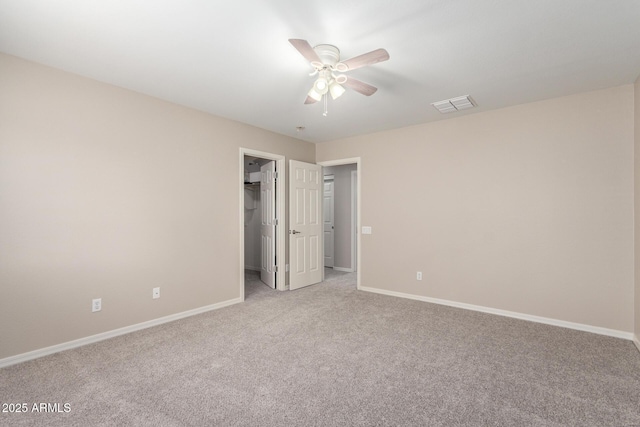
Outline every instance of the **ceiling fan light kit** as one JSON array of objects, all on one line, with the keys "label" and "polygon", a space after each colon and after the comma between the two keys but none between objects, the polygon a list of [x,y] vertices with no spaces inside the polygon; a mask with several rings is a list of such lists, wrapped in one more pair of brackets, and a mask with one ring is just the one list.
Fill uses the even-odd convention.
[{"label": "ceiling fan light kit", "polygon": [[389,55],[386,50],[380,49],[355,57],[343,62],[340,61],[340,50],[335,46],[323,43],[312,48],[306,40],[298,39],[289,39],[289,41],[310,64],[314,69],[310,76],[318,75],[305,100],[305,104],[310,104],[324,100],[324,110],[323,115],[327,116],[327,92],[333,100],[343,95],[346,90],[342,85],[346,86],[366,96],[370,96],[377,91],[375,87],[340,73],[344,73],[351,70],[376,63],[385,61],[389,59]]},{"label": "ceiling fan light kit", "polygon": [[323,95],[319,93],[313,88],[308,92],[308,96],[307,100],[311,99],[313,102],[305,102],[305,104],[309,104],[315,102],[317,102],[321,101]]},{"label": "ceiling fan light kit", "polygon": [[332,98],[334,100],[341,96],[346,90],[338,83],[336,78],[329,86],[329,91]]}]

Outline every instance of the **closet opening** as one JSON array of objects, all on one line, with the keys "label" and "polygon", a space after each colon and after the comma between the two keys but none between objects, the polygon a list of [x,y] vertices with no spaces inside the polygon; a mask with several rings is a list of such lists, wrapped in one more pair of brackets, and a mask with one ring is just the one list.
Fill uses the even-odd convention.
[{"label": "closet opening", "polygon": [[284,290],[284,250],[285,246],[282,232],[285,228],[284,213],[284,181],[284,157],[241,148],[241,229],[240,244],[241,248],[240,265],[240,293],[243,300],[254,292],[268,292],[275,289]]}]

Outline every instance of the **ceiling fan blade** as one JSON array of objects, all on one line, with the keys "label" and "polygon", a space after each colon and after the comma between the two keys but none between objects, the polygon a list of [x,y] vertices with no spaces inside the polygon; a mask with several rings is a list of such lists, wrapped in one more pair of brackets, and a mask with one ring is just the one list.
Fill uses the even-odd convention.
[{"label": "ceiling fan blade", "polygon": [[377,88],[373,86],[358,80],[351,77],[348,77],[346,81],[342,84],[366,96],[370,96],[374,94],[377,90]]},{"label": "ceiling fan blade", "polygon": [[338,65],[338,70],[342,72],[359,68],[365,66],[385,61],[389,59],[389,55],[386,50],[381,48],[358,56],[341,62],[341,63],[347,67],[346,70],[341,70],[342,66]]},{"label": "ceiling fan blade", "polygon": [[313,62],[322,63],[321,59],[306,40],[298,39],[289,39],[289,41],[302,55],[304,57],[311,63]]},{"label": "ceiling fan blade", "polygon": [[305,104],[311,104],[317,102],[316,100],[309,96],[308,95],[304,103]]}]

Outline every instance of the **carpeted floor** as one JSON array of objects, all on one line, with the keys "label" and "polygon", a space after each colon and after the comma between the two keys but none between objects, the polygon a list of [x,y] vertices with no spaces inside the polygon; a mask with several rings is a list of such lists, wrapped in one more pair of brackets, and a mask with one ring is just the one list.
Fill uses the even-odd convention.
[{"label": "carpeted floor", "polygon": [[[0,370],[0,403],[28,403],[28,413],[0,413],[1,426],[85,426],[104,425],[203,426],[562,426],[640,426],[640,353],[629,341],[454,308],[357,291],[354,274],[329,271],[326,282],[291,292],[275,292],[258,281],[256,273],[247,272],[246,302]],[[34,403],[58,403],[61,411],[68,402],[70,412],[31,412]]]}]

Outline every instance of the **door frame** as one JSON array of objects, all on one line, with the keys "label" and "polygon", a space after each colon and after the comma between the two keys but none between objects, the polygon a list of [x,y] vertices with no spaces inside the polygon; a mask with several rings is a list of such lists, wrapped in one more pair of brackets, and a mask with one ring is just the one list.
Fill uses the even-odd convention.
[{"label": "door frame", "polygon": [[351,249],[356,252],[356,267],[357,289],[360,290],[361,286],[362,268],[361,261],[361,235],[360,231],[361,223],[361,184],[362,164],[361,157],[354,157],[352,158],[348,158],[317,162],[315,163],[324,167],[345,165],[352,164],[356,164],[356,189],[357,187],[356,196],[356,219],[355,217],[357,238],[355,239],[356,247]]},{"label": "door frame", "polygon": [[286,229],[287,219],[285,210],[286,188],[285,184],[286,178],[286,165],[285,156],[241,147],[239,149],[239,185],[238,189],[239,199],[239,241],[240,245],[239,258],[239,291],[241,301],[245,301],[245,290],[244,269],[245,265],[244,248],[244,215],[244,157],[247,155],[272,160],[276,162],[276,170],[278,175],[276,185],[276,217],[278,222],[276,226],[276,266],[277,270],[276,279],[276,290],[285,290],[286,282],[285,264],[286,262]]},{"label": "door frame", "polygon": [[358,222],[357,220],[358,216],[358,200],[357,198],[359,194],[358,184],[359,180],[358,177],[359,169],[355,171],[351,171],[351,189],[352,193],[351,202],[351,217],[352,233],[351,240],[352,244],[351,251],[351,265],[354,272],[358,271],[357,263],[356,259],[358,251]]}]

